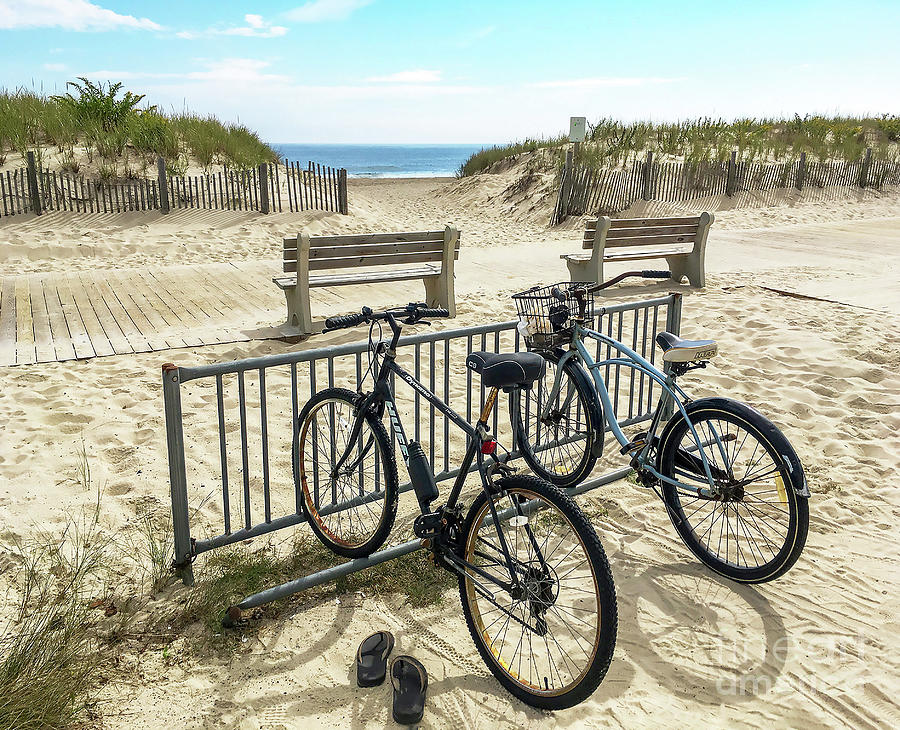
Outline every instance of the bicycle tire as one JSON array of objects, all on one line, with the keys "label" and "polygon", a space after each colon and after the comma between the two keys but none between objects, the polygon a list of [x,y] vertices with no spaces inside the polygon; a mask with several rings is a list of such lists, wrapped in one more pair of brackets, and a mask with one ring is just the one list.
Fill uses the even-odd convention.
[{"label": "bicycle tire", "polygon": [[[563,401],[569,405],[556,409],[551,418],[557,422],[552,426],[537,417],[537,408],[542,408],[554,381],[554,375],[549,366],[543,379],[533,384],[531,391],[517,389],[510,394],[510,413],[516,413],[515,437],[521,456],[536,476],[560,487],[571,487],[581,483],[592,471],[602,451],[605,432],[604,427],[603,408],[590,377],[576,359],[569,359],[564,366],[562,377],[568,379],[561,384],[557,399],[558,403]],[[541,448],[541,444],[531,442],[540,439],[541,429],[555,428],[558,442],[560,423],[575,423],[575,432],[584,435],[561,446],[552,446]],[[542,353],[550,364],[557,364],[562,353]],[[562,461],[562,457],[571,457],[571,466]],[[563,411],[571,412],[574,407],[574,415],[564,416]]]},{"label": "bicycle tire", "polygon": [[[534,537],[533,543],[541,545],[545,560],[534,560],[537,550],[531,552],[531,559],[517,561],[525,576],[523,581],[525,598],[517,600],[509,591],[510,608],[486,625],[486,617],[497,610],[489,600],[481,603],[472,576],[482,577],[469,568],[459,576],[460,601],[469,631],[482,658],[492,673],[504,687],[523,702],[540,709],[557,710],[573,706],[592,694],[606,676],[614,651],[617,627],[617,606],[613,579],[603,547],[593,527],[572,499],[558,488],[532,476],[516,475],[497,480],[492,498],[502,503],[495,506],[503,522],[503,505],[537,505],[528,515],[526,525],[506,520],[505,524],[515,530],[515,540],[507,534],[511,551],[516,556],[528,557],[518,547],[529,548],[529,537]],[[484,560],[490,542],[478,536],[490,513],[486,494],[482,491],[473,502],[462,527],[461,557],[472,562],[476,557]],[[516,661],[516,654],[507,651],[515,642],[514,633],[521,622],[511,620],[521,610],[523,620],[538,622],[537,615],[543,611],[545,635],[529,630],[528,681],[524,676],[522,660],[525,650],[524,631],[519,644],[524,652]],[[562,658],[565,644],[571,646],[573,642],[582,649],[588,661],[578,674],[572,669],[573,680],[563,684],[562,670],[569,674],[568,658],[558,664],[552,660],[556,646]],[[566,616],[579,616],[575,626],[586,625],[591,629],[584,638],[592,650],[590,655],[566,623]],[[566,526],[571,527],[573,548],[563,547]],[[546,649],[549,661],[535,657],[533,645]],[[593,591],[571,585],[580,575],[589,577],[577,585],[593,585]],[[502,565],[495,560],[479,564],[484,569]],[[555,528],[563,535],[553,550],[547,549],[556,539]],[[585,556],[580,563],[572,556],[579,547]],[[506,629],[497,628],[497,621],[508,615]],[[509,578],[508,569],[504,563],[497,576]],[[498,535],[492,524],[487,526],[485,535]],[[561,551],[564,556],[554,565],[549,565]],[[553,629],[561,624],[566,628],[557,635]],[[542,528],[547,531],[547,538],[540,540]],[[542,563],[551,567],[541,570]],[[498,595],[504,592],[496,586]],[[566,588],[565,599],[560,594]]]},{"label": "bicycle tire", "polygon": [[[702,435],[721,432],[729,436],[723,447],[710,447],[706,452],[709,463],[732,481],[744,482],[739,499],[726,501],[712,500],[686,495],[673,485],[663,482],[662,493],[675,529],[692,553],[714,571],[735,581],[746,583],[762,583],[781,577],[796,563],[805,545],[809,524],[808,498],[796,493],[805,486],[801,463],[792,446],[774,424],[750,406],[727,398],[706,398],[689,403],[685,409],[700,439],[714,443],[715,439]],[[698,484],[708,483],[696,460],[686,464],[685,437],[694,442],[683,414],[679,412],[669,422],[660,437],[657,467],[662,475],[682,481],[690,480],[692,470]],[[748,474],[737,480],[734,475],[743,468],[743,459],[751,462],[746,468],[756,470],[760,475],[747,483]],[[756,484],[769,489],[751,491],[744,488]],[[754,533],[764,539],[764,547],[755,541]],[[719,524],[718,541],[715,537],[715,524]],[[749,452],[751,435],[756,444]],[[725,538],[724,558],[722,552],[722,534]],[[760,562],[767,551],[772,557]],[[714,421],[719,426],[704,426]],[[783,535],[779,524],[784,520]]]},{"label": "bicycle tire", "polygon": [[[350,472],[336,480],[330,478],[330,470],[323,472],[317,460],[306,458],[310,453],[336,461],[342,451],[322,447],[317,442],[317,437],[324,438],[322,430],[317,427],[313,430],[313,421],[330,402],[332,414],[330,428],[333,437],[338,404],[347,415],[341,417],[350,424],[349,419],[356,415],[358,395],[352,391],[340,388],[329,388],[316,394],[305,404],[297,419],[298,437],[295,442],[292,461],[295,483],[302,496],[302,507],[312,531],[323,544],[337,554],[351,558],[366,557],[383,545],[395,521],[398,501],[398,482],[396,462],[389,438],[382,422],[372,413],[366,414],[358,441],[365,441],[357,451],[359,464],[353,471],[359,478],[359,484],[350,488]],[[323,505],[321,483],[325,479],[330,488],[331,500]],[[329,513],[327,507],[345,503],[358,498],[360,503]],[[369,450],[374,448],[371,471],[367,466]],[[378,482],[371,485],[371,491],[367,491],[363,481]],[[381,505],[374,513],[371,504]],[[311,467],[314,471],[310,480],[308,472]],[[369,436],[373,439],[371,445],[367,445]]]}]

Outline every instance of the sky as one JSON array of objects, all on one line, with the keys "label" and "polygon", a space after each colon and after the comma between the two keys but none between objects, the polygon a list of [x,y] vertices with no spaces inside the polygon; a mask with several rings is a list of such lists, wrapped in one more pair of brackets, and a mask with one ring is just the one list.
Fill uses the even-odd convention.
[{"label": "sky", "polygon": [[493,143],[553,135],[568,129],[568,117],[671,120],[709,116],[726,118],[817,113],[900,114],[900,0],[870,0],[858,3],[794,0],[569,1],[501,0],[293,0],[263,3],[192,0],[156,0],[152,3],[105,0],[0,0],[0,88],[27,87],[60,94],[68,81],[83,75],[95,81],[118,81],[164,110],[188,110],[247,125],[269,142],[342,143]]}]

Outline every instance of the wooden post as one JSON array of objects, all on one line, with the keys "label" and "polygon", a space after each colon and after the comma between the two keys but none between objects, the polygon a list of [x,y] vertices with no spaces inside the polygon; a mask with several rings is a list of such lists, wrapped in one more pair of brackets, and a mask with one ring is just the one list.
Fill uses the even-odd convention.
[{"label": "wooden post", "polygon": [[554,215],[554,223],[558,224],[564,220],[568,213],[567,203],[572,182],[573,164],[573,151],[570,147],[566,152],[565,163],[560,183],[559,194],[556,209]]},{"label": "wooden post", "polygon": [[868,184],[868,177],[871,164],[872,149],[868,147],[866,149],[865,156],[861,165],[860,170],[858,184],[859,188],[865,188]]},{"label": "wooden post", "polygon": [[166,179],[165,160],[160,156],[157,161],[158,180],[159,192],[159,207],[163,214],[168,213],[170,209],[169,190]]},{"label": "wooden post", "polygon": [[340,212],[346,216],[348,213],[348,202],[347,179],[347,170],[343,167],[340,171],[339,183],[340,187],[340,197],[341,207]]},{"label": "wooden post", "polygon": [[36,215],[41,215],[41,199],[39,190],[37,177],[35,156],[33,151],[27,151],[27,178],[29,195],[31,204],[31,208]]},{"label": "wooden post", "polygon": [[726,187],[726,196],[731,197],[734,195],[736,186],[736,159],[737,151],[733,150],[729,159],[727,168]]},{"label": "wooden post", "polygon": [[260,212],[266,214],[270,212],[270,207],[268,183],[268,167],[267,163],[260,163],[258,170],[259,196],[258,200]]},{"label": "wooden post", "polygon": [[648,201],[652,199],[652,175],[653,155],[652,151],[648,151],[646,160],[642,174],[642,199]]},{"label": "wooden post", "polygon": [[798,190],[802,190],[805,181],[806,173],[806,152],[801,152],[800,158],[795,180],[795,188]]}]

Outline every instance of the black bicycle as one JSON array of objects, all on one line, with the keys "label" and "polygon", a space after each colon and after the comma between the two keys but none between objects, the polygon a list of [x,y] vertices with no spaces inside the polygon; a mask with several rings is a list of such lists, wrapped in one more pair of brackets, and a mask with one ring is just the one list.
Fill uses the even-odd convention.
[{"label": "black bicycle", "polygon": [[[528,704],[543,709],[565,709],[587,698],[603,680],[612,658],[617,628],[617,606],[610,568],[596,532],[573,500],[547,481],[517,474],[507,464],[509,452],[498,445],[487,426],[500,389],[506,392],[527,388],[544,375],[544,359],[536,353],[502,354],[479,352],[469,354],[466,365],[480,375],[489,391],[477,423],[473,427],[395,361],[402,325],[426,324],[426,319],[449,316],[446,310],[411,304],[377,313],[366,307],[361,313],[327,319],[326,331],[369,323],[370,369],[375,385],[370,393],[331,387],[314,395],[298,415],[298,481],[310,526],[321,541],[337,554],[353,557],[366,556],[385,543],[397,510],[398,480],[394,451],[383,421],[386,412],[420,507],[413,531],[433,553],[434,563],[457,574],[463,612],[472,638],[489,669],[510,692]],[[434,476],[420,443],[407,440],[390,385],[394,373],[467,434],[467,448],[446,503],[432,507],[439,494]],[[474,461],[481,477],[481,490],[465,513],[459,497]],[[392,334],[388,343],[382,337],[382,322],[387,322]]]}]

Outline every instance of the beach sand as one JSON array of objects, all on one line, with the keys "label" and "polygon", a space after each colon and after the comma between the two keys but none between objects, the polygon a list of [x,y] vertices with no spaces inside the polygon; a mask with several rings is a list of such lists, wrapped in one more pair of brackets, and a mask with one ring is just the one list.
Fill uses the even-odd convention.
[{"label": "beach sand", "polygon": [[[98,709],[107,728],[210,727],[243,728],[382,727],[390,723],[390,686],[358,690],[351,664],[359,641],[372,630],[389,628],[397,637],[397,653],[414,654],[430,671],[426,727],[501,727],[712,726],[897,727],[900,666],[898,496],[895,483],[900,459],[900,195],[844,192],[763,198],[639,204],[629,212],[637,217],[713,209],[717,217],[709,238],[706,289],[684,287],[683,335],[718,339],[721,354],[701,376],[683,378],[689,393],[728,395],[756,406],[784,430],[800,454],[812,491],[809,543],[796,567],[774,583],[751,587],[730,583],[700,566],[679,540],[656,497],[623,481],[581,496],[583,504],[608,513],[595,521],[616,581],[620,619],[616,655],[605,680],[591,700],[563,713],[542,714],[513,699],[488,673],[468,635],[453,589],[436,608],[414,609],[399,598],[384,599],[353,593],[320,601],[301,597],[276,619],[261,621],[232,654],[191,650],[189,637],[132,654],[101,693]],[[511,292],[567,278],[561,254],[579,249],[581,219],[548,230],[546,193],[525,199],[510,192],[511,173],[466,180],[350,181],[351,216],[319,213],[270,215],[185,211],[173,214],[53,215],[0,222],[0,274],[123,269],[235,261],[269,264],[278,273],[283,235],[420,229],[456,225],[463,233],[456,288],[460,316],[435,327],[450,328],[512,318]],[[89,458],[94,482],[103,486],[102,525],[113,533],[135,530],[139,510],[168,511],[168,475],[160,377],[160,363],[199,364],[359,340],[362,330],[314,337],[300,344],[268,340],[0,369],[0,567],[4,582],[12,575],[9,546],[39,529],[53,530],[96,497],[75,481],[82,448]],[[420,298],[419,283],[401,289],[382,284],[313,295],[314,314],[322,317],[368,304],[376,308]],[[261,274],[259,306],[242,325],[278,325],[284,317],[283,295]],[[207,423],[189,458],[192,481],[216,473],[215,424]],[[638,300],[674,289],[670,284],[639,284],[614,290],[610,300]],[[196,506],[216,486],[214,480],[191,487],[190,502]],[[178,603],[190,588],[170,586],[157,600]],[[610,447],[598,471],[622,465]],[[214,522],[222,509],[208,503],[200,516]],[[400,520],[391,541],[404,540],[409,521]],[[208,403],[209,393],[197,387],[184,396]],[[276,453],[274,463],[284,468],[288,456]],[[337,375],[352,388],[352,372]]]}]

